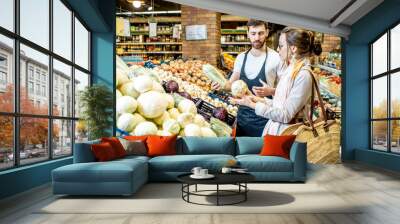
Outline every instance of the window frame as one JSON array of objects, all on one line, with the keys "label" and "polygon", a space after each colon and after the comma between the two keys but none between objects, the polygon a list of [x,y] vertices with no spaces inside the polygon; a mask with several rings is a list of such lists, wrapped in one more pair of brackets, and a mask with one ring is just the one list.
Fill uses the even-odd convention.
[{"label": "window frame", "polygon": [[[385,31],[380,34],[368,44],[369,50],[369,113],[369,140],[370,150],[384,152],[394,154],[400,154],[400,152],[393,152],[392,149],[392,125],[391,125],[393,121],[400,121],[400,117],[392,117],[392,100],[391,95],[392,87],[391,82],[392,76],[400,72],[400,66],[396,68],[391,69],[391,33],[392,29],[400,25],[400,21],[397,21],[389,27],[385,29]],[[386,118],[373,118],[373,81],[382,77],[386,77],[387,95],[387,104],[386,106],[387,114]],[[373,75],[373,44],[378,40],[386,34],[387,36],[387,64],[387,68],[385,72],[379,74]],[[381,150],[374,148],[373,123],[377,121],[387,121],[387,126],[386,151]]]},{"label": "window frame", "polygon": [[[13,152],[14,156],[13,166],[10,167],[0,168],[0,172],[21,167],[45,162],[50,160],[63,158],[72,156],[74,151],[75,135],[75,124],[80,118],[75,116],[75,108],[72,107],[70,116],[59,116],[53,115],[53,65],[53,59],[72,67],[71,68],[71,79],[70,83],[72,95],[71,106],[75,104],[75,90],[74,86],[75,78],[75,68],[89,76],[89,81],[88,86],[92,86],[91,51],[92,47],[91,43],[92,31],[83,20],[72,8],[65,0],[59,0],[67,9],[71,11],[71,16],[70,20],[71,24],[71,58],[68,59],[54,52],[53,37],[54,30],[53,25],[54,18],[53,17],[53,0],[48,0],[49,4],[49,45],[48,49],[27,39],[20,35],[20,0],[13,0],[14,19],[14,32],[0,26],[0,35],[13,39],[13,49],[11,69],[14,81],[14,108],[13,112],[0,112],[0,116],[11,116],[13,119]],[[21,85],[20,74],[21,66],[20,45],[22,44],[48,56],[49,61],[48,66],[47,82],[45,89],[48,93],[45,93],[48,98],[48,113],[45,115],[20,113],[20,89]],[[48,157],[40,161],[31,163],[21,164],[20,153],[20,119],[25,117],[28,118],[43,118],[47,119],[48,125],[48,131],[47,142],[49,143],[47,147]],[[70,121],[72,131],[71,136],[71,154],[60,156],[54,156],[53,137],[53,122],[57,120],[63,120]],[[76,17],[88,32],[88,70],[75,63],[75,27],[74,23]],[[33,81],[35,87],[36,83],[42,84],[41,74],[41,70],[39,74],[39,80],[36,81],[36,69],[33,70],[33,79],[30,79],[29,69],[31,65],[27,63],[27,67],[26,82]],[[41,93],[38,97],[43,97]]]}]

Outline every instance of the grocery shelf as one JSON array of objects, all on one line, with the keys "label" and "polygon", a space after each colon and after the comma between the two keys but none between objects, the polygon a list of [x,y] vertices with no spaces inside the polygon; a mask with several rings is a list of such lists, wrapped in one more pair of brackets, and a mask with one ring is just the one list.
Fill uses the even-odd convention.
[{"label": "grocery shelf", "polygon": [[141,43],[117,43],[117,47],[119,45],[182,45],[182,42],[145,42]]},{"label": "grocery shelf", "polygon": [[[131,35],[149,35],[149,31],[131,31]],[[174,33],[170,32],[157,32],[157,35],[171,35]]]},{"label": "grocery shelf", "polygon": [[222,52],[224,55],[224,53],[229,54],[240,54],[242,52]]},{"label": "grocery shelf", "polygon": [[246,17],[237,16],[229,15],[221,15],[221,22],[247,22],[248,20],[248,18]]},{"label": "grocery shelf", "polygon": [[126,51],[121,54],[182,54],[182,52],[178,51],[147,51],[143,52],[133,51]]},{"label": "grocery shelf", "polygon": [[249,42],[221,42],[221,45],[251,45],[251,43]]},{"label": "grocery shelf", "polygon": [[326,66],[318,64],[319,65],[315,65],[315,67],[317,67],[321,69],[325,70],[332,73],[332,74],[340,76],[341,74],[341,70],[340,70]]},{"label": "grocery shelf", "polygon": [[324,92],[328,93],[329,96],[334,98],[338,100],[342,100],[340,99],[342,98],[333,93],[322,83],[321,82],[319,86],[321,90],[321,92]]},{"label": "grocery shelf", "polygon": [[[181,23],[181,17],[179,16],[156,16],[158,17],[154,17],[157,21],[157,23]],[[130,18],[130,23],[137,24],[147,24],[148,22],[148,18],[144,18],[134,17],[135,18]]]},{"label": "grocery shelf", "polygon": [[222,29],[221,32],[221,34],[225,35],[226,34],[247,34],[247,30],[243,30],[229,29]]}]

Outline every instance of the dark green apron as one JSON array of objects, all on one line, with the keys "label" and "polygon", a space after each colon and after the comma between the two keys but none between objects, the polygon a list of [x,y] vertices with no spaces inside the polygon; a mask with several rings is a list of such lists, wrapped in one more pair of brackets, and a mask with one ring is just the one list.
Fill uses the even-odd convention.
[{"label": "dark green apron", "polygon": [[[266,124],[268,119],[262,117],[255,114],[255,110],[250,108],[246,106],[239,106],[237,117],[237,123],[236,136],[245,136],[260,137]],[[267,52],[266,58],[260,71],[256,78],[252,79],[248,79],[245,73],[245,66],[247,61],[247,57],[250,50],[245,53],[245,55],[241,69],[240,75],[240,79],[244,81],[247,85],[250,91],[252,91],[253,86],[262,86],[259,80],[260,79],[267,83],[265,71],[266,63],[268,56]]]}]

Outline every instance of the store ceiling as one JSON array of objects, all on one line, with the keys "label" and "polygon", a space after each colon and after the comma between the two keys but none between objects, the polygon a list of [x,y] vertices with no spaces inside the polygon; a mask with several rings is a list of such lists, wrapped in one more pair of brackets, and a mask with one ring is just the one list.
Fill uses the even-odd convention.
[{"label": "store ceiling", "polygon": [[253,0],[251,1],[245,0],[170,0],[169,1],[184,5],[188,5],[192,6],[240,16],[269,21],[270,22],[284,25],[300,27],[316,31],[338,35],[344,37],[350,36],[350,26],[378,5],[384,1],[382,0],[299,0],[295,1],[291,0]]},{"label": "store ceiling", "polygon": [[[142,7],[138,8],[134,8],[131,2],[134,0],[117,0],[117,12],[121,11],[124,12],[130,12],[147,11],[147,8],[152,4],[151,0],[141,0],[142,4]],[[167,11],[180,10],[180,4],[178,4],[171,2],[160,0],[155,0],[153,1],[154,7],[154,11]]]}]

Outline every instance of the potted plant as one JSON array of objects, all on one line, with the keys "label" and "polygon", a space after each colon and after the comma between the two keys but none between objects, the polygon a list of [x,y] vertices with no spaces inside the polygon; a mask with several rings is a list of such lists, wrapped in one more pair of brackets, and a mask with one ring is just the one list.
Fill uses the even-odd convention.
[{"label": "potted plant", "polygon": [[94,84],[94,85],[87,87],[82,91],[80,92],[79,105],[81,112],[81,119],[78,124],[82,124],[84,123],[87,129],[88,135],[89,140],[97,139],[105,136],[109,136],[110,134],[109,130],[112,125],[113,109],[112,111],[113,103],[113,97],[112,93],[110,89],[104,85],[100,84]]}]

